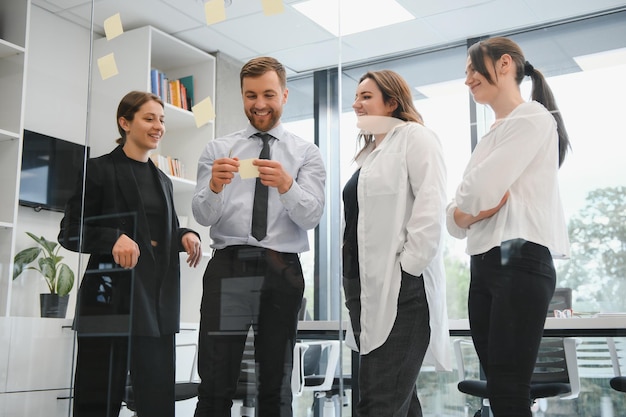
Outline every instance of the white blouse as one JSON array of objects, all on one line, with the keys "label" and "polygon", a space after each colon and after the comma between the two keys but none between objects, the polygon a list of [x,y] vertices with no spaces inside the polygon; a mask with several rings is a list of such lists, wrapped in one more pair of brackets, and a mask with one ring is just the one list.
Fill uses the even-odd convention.
[{"label": "white blouse", "polygon": [[357,163],[362,162],[357,189],[359,212],[357,227],[361,288],[361,313],[360,354],[367,354],[385,342],[395,321],[397,310],[397,303],[401,282],[401,268],[413,276],[423,276],[429,309],[431,334],[430,343],[424,362],[435,365],[438,370],[450,370],[451,366],[442,239],[445,219],[446,190],[446,173],[441,145],[435,133],[418,123],[405,123],[389,132],[379,146],[362,156]]},{"label": "white blouse", "polygon": [[[547,109],[537,102],[528,102],[520,105],[505,118],[495,124],[477,145],[471,157],[453,201],[447,207],[447,228],[451,235],[460,239],[467,237],[467,254],[472,255],[484,253],[510,239],[520,238],[548,247],[555,258],[569,258],[569,240],[558,185],[558,155],[559,149],[556,122]],[[511,193],[507,201],[495,215],[472,224],[468,229],[461,228],[455,223],[453,215],[456,207],[466,213],[475,216],[480,212],[497,206],[507,191]]]}]

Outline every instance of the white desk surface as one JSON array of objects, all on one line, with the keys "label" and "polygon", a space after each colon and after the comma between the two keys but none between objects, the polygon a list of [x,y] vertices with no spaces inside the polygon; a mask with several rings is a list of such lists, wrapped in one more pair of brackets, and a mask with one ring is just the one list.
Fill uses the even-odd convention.
[{"label": "white desk surface", "polygon": [[[578,330],[591,330],[596,329],[600,332],[604,330],[610,331],[615,330],[626,335],[626,313],[605,313],[592,316],[565,318],[547,318],[546,323],[544,328],[551,331],[558,330],[572,331],[573,334]],[[308,320],[304,321],[299,321],[297,329],[303,333],[330,332],[334,332],[345,331],[347,327],[347,322],[343,321],[341,328],[339,320]],[[449,328],[451,332],[469,332],[469,323],[468,319],[449,319]],[[181,330],[197,330],[199,324],[195,323],[181,323]]]},{"label": "white desk surface", "polygon": [[[340,331],[340,322],[337,320],[305,320],[303,321],[299,321],[297,327],[298,331],[313,331],[311,332],[320,331]],[[345,330],[347,324],[344,320],[342,330]]]},{"label": "white desk surface", "polygon": [[[546,318],[545,330],[560,330],[593,329],[605,329],[610,330],[614,329],[626,331],[626,313],[606,313],[592,316],[565,318]],[[335,320],[311,320],[307,321],[299,321],[297,330],[306,332],[327,331],[331,332],[340,330],[339,321]],[[469,323],[468,319],[449,319],[449,327],[451,331],[469,331]],[[346,323],[344,320],[341,330],[346,330]]]},{"label": "white desk surface", "polygon": [[[557,318],[551,317],[547,318],[544,328],[552,330],[559,329],[626,329],[626,313],[607,314],[609,313],[592,316],[565,318]],[[449,324],[450,330],[469,330],[469,323],[468,319],[450,319]]]}]

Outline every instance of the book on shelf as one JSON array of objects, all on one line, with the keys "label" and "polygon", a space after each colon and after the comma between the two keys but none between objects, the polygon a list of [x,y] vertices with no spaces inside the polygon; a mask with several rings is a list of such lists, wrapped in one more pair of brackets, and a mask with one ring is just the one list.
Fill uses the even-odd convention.
[{"label": "book on shelf", "polygon": [[186,98],[187,109],[190,110],[195,103],[194,98],[194,82],[193,77],[194,76],[190,75],[185,77],[179,78],[181,83],[185,88],[186,94],[187,100]]},{"label": "book on shelf", "polygon": [[152,93],[161,97],[160,90],[159,79],[159,71],[156,69],[151,69],[150,73],[151,85],[151,91]]},{"label": "book on shelf", "polygon": [[169,102],[169,97],[167,85],[168,85],[168,81],[166,75],[162,72],[154,68],[150,70],[150,78],[151,92],[156,95],[160,97],[164,102]]},{"label": "book on shelf", "polygon": [[186,110],[190,111],[194,103],[193,79],[192,75],[172,80],[168,79],[165,73],[153,68],[150,72],[151,93],[158,95],[164,102]]},{"label": "book on shelf", "polygon": [[181,102],[180,87],[180,81],[178,80],[170,80],[169,84],[171,101],[169,102],[174,106],[182,108]]},{"label": "book on shelf", "polygon": [[185,178],[185,173],[184,164],[177,158],[172,158],[174,157],[158,154],[152,154],[150,157],[154,164],[166,174],[174,177]]},{"label": "book on shelf", "polygon": [[160,72],[159,75],[159,90],[161,99],[165,102],[170,102],[169,87],[169,81],[164,73]]},{"label": "book on shelf", "polygon": [[191,109],[188,107],[187,98],[187,90],[185,86],[181,83],[180,86],[180,97],[181,105],[180,107],[186,110],[187,110]]}]

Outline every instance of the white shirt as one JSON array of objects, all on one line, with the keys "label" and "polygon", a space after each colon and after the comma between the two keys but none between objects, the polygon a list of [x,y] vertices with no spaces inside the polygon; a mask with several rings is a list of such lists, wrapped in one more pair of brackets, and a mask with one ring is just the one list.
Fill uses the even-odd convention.
[{"label": "white shirt", "polygon": [[233,245],[246,245],[260,246],[281,252],[300,253],[309,250],[307,230],[318,225],[324,209],[326,172],[319,148],[315,144],[308,142],[284,129],[283,124],[279,125],[267,132],[274,137],[270,141],[270,158],[280,162],[283,167],[293,178],[291,189],[280,195],[275,187],[269,187],[268,196],[268,222],[267,235],[260,243],[251,234],[252,212],[256,178],[243,179],[236,173],[231,183],[225,186],[222,192],[214,193],[209,186],[213,162],[217,159],[227,157],[237,157],[241,160],[258,157],[262,146],[262,140],[255,136],[257,130],[250,125],[245,129],[209,142],[199,158],[196,189],[192,201],[192,210],[195,220],[202,226],[210,226],[211,247],[218,249]]},{"label": "white shirt", "polygon": [[435,133],[418,123],[405,123],[389,132],[379,146],[362,155],[358,162],[362,162],[357,189],[359,212],[357,228],[361,289],[361,315],[360,354],[367,354],[385,342],[395,321],[397,310],[397,303],[401,282],[401,268],[413,276],[423,275],[430,316],[431,339],[425,362],[435,364],[438,369],[450,370],[449,334],[446,301],[446,289],[442,243],[446,198],[446,173],[441,146]]},{"label": "white shirt", "polygon": [[[471,157],[453,201],[447,207],[447,227],[450,234],[461,239],[467,237],[467,254],[472,255],[484,253],[510,239],[520,238],[548,247],[555,258],[565,258],[569,256],[569,240],[558,185],[558,138],[555,118],[538,102],[528,102],[518,106],[507,117],[496,123],[477,145]],[[480,212],[497,206],[508,189],[510,193],[508,200],[496,214],[473,224],[467,230],[457,226],[453,217],[455,208],[474,216]]]}]

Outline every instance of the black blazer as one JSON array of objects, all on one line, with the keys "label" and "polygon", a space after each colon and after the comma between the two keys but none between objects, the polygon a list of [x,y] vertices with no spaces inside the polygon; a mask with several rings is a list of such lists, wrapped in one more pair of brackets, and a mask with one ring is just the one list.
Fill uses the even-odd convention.
[{"label": "black blazer", "polygon": [[[83,190],[82,178],[77,181],[76,191],[67,203],[58,238],[59,243],[68,250],[90,254],[86,272],[80,285],[76,313],[76,324],[80,334],[81,318],[101,328],[104,335],[116,319],[126,320],[131,334],[142,336],[158,336],[175,333],[179,330],[180,314],[180,267],[179,252],[184,251],[181,241],[182,235],[193,230],[180,228],[173,201],[173,188],[170,179],[149,160],[149,164],[160,184],[167,211],[163,232],[163,242],[159,242],[159,253],[152,247],[147,218],[130,162],[123,152],[122,147],[118,146],[111,153],[88,160],[86,168],[84,202],[84,223],[81,217]],[[112,249],[120,234],[126,234],[138,244],[140,251],[138,263],[133,270],[124,270],[113,262]],[[81,224],[84,239],[80,243]],[[103,316],[109,316],[110,322]]]}]

